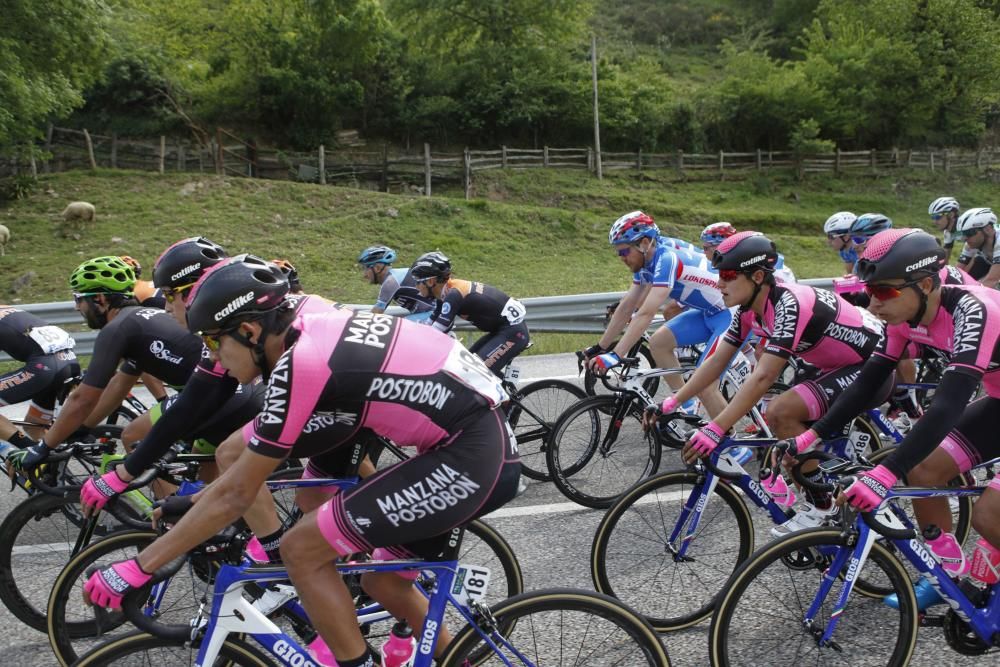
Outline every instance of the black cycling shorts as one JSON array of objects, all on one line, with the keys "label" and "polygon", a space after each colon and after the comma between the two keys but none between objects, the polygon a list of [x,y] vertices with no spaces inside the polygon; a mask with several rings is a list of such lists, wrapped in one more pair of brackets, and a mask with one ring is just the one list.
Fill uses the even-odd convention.
[{"label": "black cycling shorts", "polygon": [[63,351],[52,354],[30,357],[22,368],[0,375],[0,405],[15,404],[30,400],[40,409],[49,412],[54,410],[56,401],[61,392],[66,381],[81,374],[81,368],[73,351]]},{"label": "black cycling shorts", "polygon": [[480,338],[469,348],[470,352],[480,357],[488,368],[498,377],[503,378],[505,367],[528,346],[530,339],[528,328],[524,322],[516,325],[512,325],[486,335]]},{"label": "black cycling shorts", "polygon": [[469,522],[502,506],[515,496],[520,475],[520,465],[515,442],[502,412],[495,410],[484,413],[464,427],[449,444],[439,446],[371,476],[354,489],[336,495],[317,510],[317,521],[320,529],[334,550],[343,555],[350,553],[370,553],[376,548],[389,546],[395,555],[428,559],[438,558],[446,550],[451,529]]}]

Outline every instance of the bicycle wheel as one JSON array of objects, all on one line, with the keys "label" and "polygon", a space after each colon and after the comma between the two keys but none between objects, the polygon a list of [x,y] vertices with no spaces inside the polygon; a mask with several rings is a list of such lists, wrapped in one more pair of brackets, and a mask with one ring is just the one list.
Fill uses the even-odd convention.
[{"label": "bicycle wheel", "polygon": [[[698,527],[692,538],[684,539],[692,518],[685,508],[692,508],[704,484],[695,472],[678,471],[660,474],[636,485],[618,500],[604,516],[596,531],[591,552],[591,573],[597,591],[618,598],[642,615],[659,632],[678,630],[697,623],[710,615],[718,593],[730,575],[753,551],[754,537],[752,518],[744,501],[731,486],[718,482],[702,510]],[[685,541],[687,550],[683,556],[676,555]]]},{"label": "bicycle wheel", "polygon": [[727,584],[712,622],[709,638],[711,664],[719,666],[755,664],[780,665],[873,665],[906,665],[912,654],[918,629],[916,604],[908,578],[899,561],[877,541],[873,546],[862,572],[879,569],[901,596],[900,609],[893,609],[876,600],[860,595],[852,595],[833,635],[836,646],[818,647],[817,637],[826,627],[840,590],[840,585],[834,585],[815,617],[805,624],[807,610],[814,600],[825,572],[838,549],[848,548],[849,536],[838,529],[818,528],[798,532],[764,546],[739,568]]},{"label": "bicycle wheel", "polygon": [[545,453],[550,434],[559,418],[569,407],[586,396],[585,391],[573,384],[562,380],[548,379],[531,383],[520,389],[511,398],[511,402],[508,412],[508,420],[515,433],[522,466],[522,473],[532,479],[546,482],[550,479],[545,463]]},{"label": "bicycle wheel", "polygon": [[[112,534],[83,550],[66,565],[53,585],[48,600],[47,630],[51,647],[60,665],[68,665],[99,643],[134,629],[120,612],[105,612],[99,626],[92,608],[82,601],[87,569],[95,565],[102,566],[131,558],[159,537],[154,530],[141,531],[124,531]],[[157,605],[155,621],[159,624],[169,624],[186,627],[198,613],[200,597],[204,594],[207,583],[204,575],[191,568],[182,568],[173,576],[165,587]]]},{"label": "bicycle wheel", "polygon": [[[964,544],[970,534],[973,497],[954,497],[948,499],[952,509],[953,533],[960,544]],[[856,588],[860,594],[881,598],[893,592],[888,580],[867,575],[858,577]],[[917,522],[910,499],[900,498],[893,501],[893,504],[905,512],[912,525],[916,526]],[[904,558],[899,559],[911,582],[916,584],[921,574]],[[957,477],[948,482],[948,486],[973,486],[976,482],[967,474],[963,476]],[[886,448],[875,453],[869,460],[877,465],[890,455],[894,448]],[[894,545],[888,543],[884,546],[893,554],[897,551]]]},{"label": "bicycle wheel", "polygon": [[[99,646],[80,658],[76,665],[90,667],[121,667],[157,665],[176,667],[195,664],[198,650],[198,644],[191,646],[158,638],[140,631],[134,631],[126,635],[114,639]],[[221,646],[218,659],[215,664],[230,667],[271,667],[275,663],[255,647],[239,639],[229,637]]]},{"label": "bicycle wheel", "polygon": [[[498,624],[513,627],[502,637],[506,640],[499,644],[504,658],[512,665],[544,665],[548,667],[585,664],[589,667],[617,665],[648,665],[665,666],[670,664],[666,650],[652,628],[639,616],[611,597],[572,589],[549,589],[523,594],[506,600],[490,609]],[[469,663],[488,666],[505,664],[503,659],[486,645],[477,628],[466,626],[454,640],[437,664],[458,667]],[[496,641],[498,632],[491,637]]]},{"label": "bicycle wheel", "polygon": [[554,482],[561,492],[576,503],[593,508],[607,508],[632,485],[654,474],[659,467],[662,447],[654,430],[647,433],[642,430],[642,407],[630,394],[599,395],[584,399],[567,410],[556,425],[546,453],[546,464]]},{"label": "bicycle wheel", "polygon": [[[76,491],[65,497],[41,495],[32,496],[15,507],[0,525],[0,599],[11,613],[30,627],[40,632],[46,632],[46,607],[52,584],[68,560],[80,534],[79,495]],[[102,512],[93,535],[94,540],[122,527],[120,519],[109,512]]]}]

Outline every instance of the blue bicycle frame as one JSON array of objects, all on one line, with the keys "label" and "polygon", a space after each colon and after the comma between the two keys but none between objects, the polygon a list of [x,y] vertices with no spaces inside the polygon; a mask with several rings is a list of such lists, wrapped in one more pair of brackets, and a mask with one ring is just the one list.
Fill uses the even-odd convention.
[{"label": "blue bicycle frame", "polygon": [[[995,586],[991,592],[988,604],[982,608],[975,607],[945,571],[920,539],[913,537],[906,539],[888,539],[894,546],[934,587],[954,611],[985,643],[992,645],[993,637],[1000,632],[1000,590]],[[829,620],[819,641],[820,646],[832,645],[832,637],[874,541],[883,537],[859,517],[856,523],[858,538],[854,548],[841,547],[836,549],[832,563],[824,574],[820,588],[802,621],[807,628],[817,616],[823,603],[832,590],[834,583],[847,566],[843,587],[838,596]],[[916,488],[912,487],[897,487],[889,491],[886,502],[896,498],[955,497],[970,497],[982,495],[983,487]],[[883,504],[876,514],[876,520],[897,530],[913,527],[906,514],[892,504]]]},{"label": "blue bicycle frame", "polygon": [[[196,662],[197,666],[213,664],[226,638],[232,633],[243,634],[255,641],[281,664],[296,667],[310,663],[306,649],[287,634],[243,596],[242,591],[247,584],[264,584],[289,580],[287,571],[281,566],[253,566],[245,564],[239,566],[223,565],[216,576],[211,604]],[[488,635],[479,628],[474,619],[474,613],[453,594],[459,565],[457,560],[438,561],[400,560],[380,562],[338,563],[336,567],[341,575],[356,575],[373,572],[433,571],[436,576],[425,623],[418,634],[414,667],[431,667],[439,629],[443,626],[444,613],[449,602],[477,630],[486,643],[499,654],[502,645],[526,665],[533,665],[495,630]],[[358,610],[359,616],[367,616],[382,608],[375,605]],[[305,612],[296,601],[287,603],[295,613],[305,619]],[[504,664],[512,664],[501,654]]]}]

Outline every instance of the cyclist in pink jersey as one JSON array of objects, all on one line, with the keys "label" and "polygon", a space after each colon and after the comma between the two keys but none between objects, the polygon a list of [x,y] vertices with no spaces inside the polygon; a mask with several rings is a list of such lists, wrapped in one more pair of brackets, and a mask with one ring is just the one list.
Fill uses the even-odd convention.
[{"label": "cyclist in pink jersey", "polygon": [[[174,528],[133,559],[109,566],[93,574],[85,588],[92,599],[116,606],[125,592],[148,581],[151,572],[208,538],[240,516],[270,473],[288,456],[311,456],[350,441],[364,427],[417,450],[415,457],[376,474],[305,515],[283,538],[280,552],[312,621],[342,667],[372,665],[372,657],[356,623],[353,600],[331,561],[356,552],[374,552],[375,556],[435,558],[447,545],[448,531],[504,504],[515,495],[520,469],[516,446],[499,405],[507,398],[497,380],[477,357],[443,333],[407,320],[364,312],[335,311],[292,318],[278,309],[285,295],[270,269],[253,270],[249,261],[222,265],[204,276],[189,296],[188,327],[201,332],[223,366],[241,382],[262,373],[269,379],[264,409],[240,434],[247,446],[237,461],[204,491],[194,496],[191,509]],[[365,575],[365,590],[396,616],[420,628],[426,611],[426,597],[414,587],[411,578],[389,573]],[[298,441],[314,419],[335,422],[324,443]],[[438,648],[443,648],[449,639],[446,632]]]},{"label": "cyclist in pink jersey", "polygon": [[[853,382],[864,361],[875,348],[882,334],[882,325],[870,314],[846,302],[831,292],[803,285],[776,282],[773,272],[778,253],[772,241],[757,232],[748,231],[733,235],[719,245],[712,264],[719,270],[719,285],[727,307],[739,306],[728,331],[712,355],[673,396],[664,401],[661,412],[668,413],[718,378],[729,360],[752,333],[767,339],[763,353],[755,368],[726,408],[714,420],[694,434],[682,451],[688,463],[711,453],[729,430],[758,403],[778,378],[790,357],[794,356],[818,368],[820,376],[799,383],[768,403],[766,418],[777,437],[789,438],[801,433],[825,412],[833,398]],[[824,517],[810,507],[796,513],[797,521],[818,523]],[[827,513],[833,510],[829,497],[813,495],[809,499]],[[889,392],[892,381],[890,377],[879,390],[880,403]]]},{"label": "cyclist in pink jersey", "polygon": [[[794,440],[794,451],[808,451],[821,436],[829,435],[860,412],[871,398],[871,387],[885,380],[913,342],[941,350],[951,358],[928,411],[885,462],[862,476],[845,491],[844,498],[859,509],[868,510],[880,504],[887,492],[903,475],[911,485],[940,486],[981,462],[1000,456],[1000,447],[995,435],[1000,423],[1000,292],[985,287],[942,285],[938,269],[946,253],[929,233],[912,229],[883,231],[871,240],[859,261],[859,273],[872,300],[871,310],[887,322],[886,335],[853,384],[821,420]],[[913,508],[922,529],[933,524],[942,530],[941,542],[930,544],[950,572],[957,575],[967,571],[966,561],[952,533],[952,514],[946,498],[913,499]],[[1000,513],[1000,482],[993,482],[974,507],[973,526],[995,546],[1000,547],[1000,530],[995,519]],[[940,600],[930,583],[922,580],[916,589],[921,609]],[[981,382],[986,396],[969,404]]]}]

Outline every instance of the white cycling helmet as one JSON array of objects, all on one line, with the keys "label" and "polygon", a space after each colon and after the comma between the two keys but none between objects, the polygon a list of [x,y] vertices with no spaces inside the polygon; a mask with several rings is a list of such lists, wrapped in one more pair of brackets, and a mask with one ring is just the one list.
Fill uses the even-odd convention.
[{"label": "white cycling helmet", "polygon": [[841,211],[830,216],[826,221],[823,228],[825,234],[846,235],[858,217],[854,214],[847,211]]},{"label": "white cycling helmet", "polygon": [[928,215],[938,215],[950,212],[957,212],[960,207],[958,201],[952,197],[939,197],[930,204],[928,210]]},{"label": "white cycling helmet", "polygon": [[960,216],[956,224],[956,231],[961,233],[989,226],[995,226],[997,223],[997,217],[991,208],[980,207],[982,208],[973,208],[968,210]]}]

